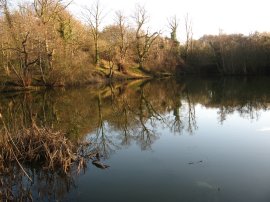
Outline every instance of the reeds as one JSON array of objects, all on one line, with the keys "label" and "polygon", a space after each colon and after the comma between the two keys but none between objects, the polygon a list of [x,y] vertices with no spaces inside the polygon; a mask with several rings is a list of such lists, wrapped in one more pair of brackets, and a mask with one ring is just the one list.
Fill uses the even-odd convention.
[{"label": "reeds", "polygon": [[83,162],[83,156],[77,154],[77,152],[79,145],[71,143],[65,136],[64,133],[60,132],[59,131],[55,132],[48,128],[35,126],[37,124],[33,124],[31,128],[24,128],[20,130],[15,134],[11,134],[6,129],[3,134],[2,130],[2,136],[0,142],[1,151],[0,156],[0,168],[4,167],[5,164],[16,162],[26,164],[28,163],[41,165],[45,169],[53,170],[57,169],[65,173],[67,173],[70,168],[75,162],[83,168],[82,164],[85,165],[85,162]]},{"label": "reeds", "polygon": [[26,128],[21,126],[21,129],[16,130],[11,133],[6,126],[0,113],[0,118],[2,123],[2,127],[0,130],[0,198],[9,200],[16,189],[13,190],[14,184],[24,184],[21,182],[26,180],[32,183],[31,170],[34,167],[45,172],[56,173],[62,175],[70,176],[76,171],[77,173],[86,168],[86,163],[88,159],[95,155],[95,152],[92,152],[90,148],[90,143],[86,142],[81,143],[75,142],[75,143],[66,138],[64,133],[60,131],[54,131],[53,129],[45,127],[39,127],[33,122],[31,127]]}]

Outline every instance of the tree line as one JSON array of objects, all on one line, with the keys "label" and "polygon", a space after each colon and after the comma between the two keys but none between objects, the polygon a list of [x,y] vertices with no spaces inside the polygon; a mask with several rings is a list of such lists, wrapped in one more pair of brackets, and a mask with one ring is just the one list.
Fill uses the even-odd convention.
[{"label": "tree line", "polygon": [[163,36],[160,30],[152,31],[148,28],[149,18],[147,11],[143,6],[136,5],[132,16],[128,18],[122,11],[116,11],[114,17],[114,23],[105,26],[105,19],[106,15],[100,2],[93,3],[91,7],[85,9],[83,13],[84,22],[77,20],[67,8],[71,3],[60,0],[33,0],[12,9],[7,0],[0,0],[0,80],[2,86],[12,85],[27,88],[31,86],[44,86],[51,87],[55,86],[74,85],[96,82],[105,78],[135,78],[147,75],[158,76],[166,74],[184,73],[204,73],[237,74],[262,73],[269,72],[269,67],[270,37],[268,33],[262,34],[256,33],[250,36],[221,34],[217,36],[205,36],[197,40],[193,39],[192,23],[188,15],[184,19],[185,27],[185,42],[180,44],[177,38],[177,32],[179,24],[177,17],[173,17],[168,20],[168,27],[170,31],[170,37]]},{"label": "tree line", "polygon": [[240,34],[234,34],[228,35],[221,33],[215,36],[211,35],[206,35],[202,37],[198,40],[194,40],[192,46],[193,46],[186,61],[187,66],[184,72],[189,73],[211,74],[232,75],[241,75],[270,74],[270,33],[260,33],[256,32],[247,36]]},{"label": "tree line", "polygon": [[[149,72],[151,69],[160,68],[161,71],[165,63],[172,62],[172,52],[176,51],[178,44],[175,36],[177,23],[172,26],[174,34],[173,39],[169,39],[162,37],[159,31],[152,32],[146,28],[149,20],[149,17],[144,7],[137,5],[133,14],[130,20],[135,26],[131,26],[128,22],[128,18],[120,11],[115,12],[114,24],[104,26],[103,22],[105,14],[100,3],[96,2],[89,8],[85,9],[84,13],[85,23],[78,20],[67,10],[69,3],[64,3],[60,0],[34,0],[31,2],[20,5],[15,9],[11,9],[7,0],[0,0],[1,9],[0,24],[1,28],[0,33],[0,49],[1,83],[10,84],[26,87],[33,85],[52,86],[64,85],[67,83],[93,82],[103,77],[113,77],[115,73],[136,75],[142,72]],[[174,64],[169,66],[175,66],[178,58],[175,58]],[[137,67],[138,71],[132,67]]]}]

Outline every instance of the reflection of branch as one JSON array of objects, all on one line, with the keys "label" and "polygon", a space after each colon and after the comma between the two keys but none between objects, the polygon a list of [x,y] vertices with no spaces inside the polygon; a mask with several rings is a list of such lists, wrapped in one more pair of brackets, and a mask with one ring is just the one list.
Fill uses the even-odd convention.
[{"label": "reflection of branch", "polygon": [[144,150],[151,149],[151,146],[153,143],[157,138],[154,131],[146,127],[145,123],[144,125],[143,117],[141,115],[139,118],[141,126],[142,126],[141,130],[136,138],[139,142],[141,146],[141,149]]},{"label": "reflection of branch", "polygon": [[226,111],[226,110],[224,106],[221,106],[218,112],[219,116],[220,116],[219,119],[220,124],[224,124],[223,123],[226,119],[226,114],[227,116]]},{"label": "reflection of branch", "polygon": [[[180,97],[180,93],[178,92],[182,92],[185,88],[185,85],[182,86],[180,90],[179,90],[176,85],[172,80],[170,83],[169,81],[171,92],[172,90],[173,96],[173,112],[174,120],[169,124],[170,126],[170,130],[176,133],[182,134],[183,128],[184,130],[184,125],[182,120],[180,119],[182,118],[180,114],[180,110],[182,105]],[[174,19],[173,21],[174,23],[176,19]]]},{"label": "reflection of branch", "polygon": [[[115,115],[113,119],[117,121],[117,127],[119,131],[120,129],[120,136],[118,136],[121,141],[121,145],[130,145],[130,143],[133,138],[132,139],[132,134],[130,130],[130,122],[128,118],[130,117],[129,115],[129,111],[130,107],[128,103],[127,97],[124,95],[122,95],[121,90],[118,95],[119,99],[115,97],[114,101],[112,104],[113,114]],[[114,96],[116,96],[115,93]]]},{"label": "reflection of branch", "polygon": [[[158,114],[152,105],[146,98],[144,94],[144,90],[142,88],[141,90],[141,102],[143,102],[144,102],[148,113],[149,113],[149,117],[153,117],[157,119],[158,120],[162,120],[162,118],[159,113]],[[142,104],[144,103],[140,103]]]},{"label": "reflection of branch", "polygon": [[72,170],[69,175],[61,175],[53,172],[29,168],[27,170],[31,177],[34,181],[32,182],[28,181],[19,170],[19,168],[14,165],[13,170],[9,170],[9,174],[5,175],[0,175],[0,185],[2,182],[4,186],[0,186],[1,200],[6,201],[33,201],[33,197],[37,196],[43,201],[47,201],[63,199],[66,194],[71,191],[72,188],[75,188],[74,174]]},{"label": "reflection of branch", "polygon": [[[157,120],[160,121],[168,127],[169,127],[168,124],[167,124],[165,119],[156,111],[151,103],[152,102],[149,102],[144,93],[143,87],[141,90],[141,105],[143,105],[143,103],[144,103],[148,113],[148,118],[151,122],[151,125],[154,126],[154,122]],[[154,117],[154,121],[153,119]]]},{"label": "reflection of branch", "polygon": [[141,130],[139,133],[139,134],[136,139],[139,141],[143,150],[149,149],[153,143],[157,138],[156,134],[155,136],[155,131],[148,128],[147,127],[145,124],[145,119],[144,121],[145,116],[144,111],[144,107],[146,107],[148,115],[147,113],[147,117],[149,121],[150,120],[152,126],[154,126],[153,117],[155,120],[163,120],[163,118],[155,111],[153,106],[151,104],[146,98],[144,94],[143,88],[141,88],[141,93],[139,109],[139,114],[138,112],[140,127],[141,125]]},{"label": "reflection of branch", "polygon": [[266,111],[267,107],[266,104],[262,102],[262,103],[256,101],[250,100],[243,103],[239,104],[241,105],[233,106],[229,106],[223,105],[219,107],[218,116],[219,114],[219,121],[222,125],[225,120],[226,120],[226,116],[230,114],[232,114],[236,111],[238,112],[241,117],[251,119],[258,119],[260,115],[259,112],[260,109],[265,109]]},{"label": "reflection of branch", "polygon": [[176,133],[177,133],[181,134],[183,129],[184,129],[184,125],[181,119],[179,109],[180,111],[180,106],[177,105],[173,110],[174,120],[170,127],[173,132]]},{"label": "reflection of branch", "polygon": [[189,97],[188,89],[187,91],[186,89],[186,94],[188,105],[188,123],[187,130],[191,135],[198,127],[196,121],[196,116],[194,103],[192,103]]},{"label": "reflection of branch", "polygon": [[128,106],[127,102],[124,102],[123,111],[124,119],[124,123],[122,125],[123,135],[122,144],[125,145],[129,145],[130,143],[131,137],[132,139],[131,134],[129,129],[128,118]]},{"label": "reflection of branch", "polygon": [[102,110],[102,106],[101,97],[99,93],[98,100],[98,117],[99,115],[96,137],[91,140],[96,147],[96,148],[100,154],[101,153],[105,158],[108,158],[111,152],[112,153],[115,149],[119,148],[117,146],[111,138],[112,137],[107,136],[106,133],[105,124],[103,118]]},{"label": "reflection of branch", "polygon": [[248,101],[245,106],[240,106],[237,110],[240,114],[242,117],[246,117],[247,116],[251,119],[255,119],[255,116],[257,120],[259,116],[258,110],[260,109],[258,108],[264,108],[260,106],[259,107],[256,101],[255,102],[251,101]]}]

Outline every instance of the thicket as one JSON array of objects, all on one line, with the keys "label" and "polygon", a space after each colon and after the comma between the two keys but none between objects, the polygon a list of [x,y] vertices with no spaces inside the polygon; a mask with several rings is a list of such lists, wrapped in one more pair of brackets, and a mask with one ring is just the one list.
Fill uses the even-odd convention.
[{"label": "thicket", "polygon": [[230,35],[222,34],[215,36],[208,35],[201,38],[199,40],[193,41],[193,45],[192,49],[189,53],[186,63],[188,66],[185,70],[191,73],[198,73],[207,74],[211,73],[220,74],[233,74],[231,75],[239,74],[243,75],[252,74],[270,74],[270,33],[254,33],[247,36],[240,34],[236,34]]},{"label": "thicket", "polygon": [[172,72],[175,70],[170,67],[176,66],[180,61],[178,57],[173,58],[178,48],[178,44],[176,38],[172,39],[165,38],[161,36],[160,32],[151,32],[146,28],[149,18],[144,7],[136,6],[133,16],[129,19],[135,25],[131,26],[128,22],[127,18],[123,13],[119,11],[115,13],[115,23],[107,26],[103,25],[104,13],[99,2],[94,3],[91,8],[84,10],[84,23],[76,19],[67,9],[69,4],[59,0],[34,0],[30,2],[11,9],[7,0],[1,0],[0,5],[1,9],[0,18],[0,77],[2,85],[10,84],[26,88],[30,86],[60,86],[71,84],[71,85],[90,82],[95,82],[106,77],[110,78],[119,76],[119,74],[125,77],[138,77],[153,72]]}]

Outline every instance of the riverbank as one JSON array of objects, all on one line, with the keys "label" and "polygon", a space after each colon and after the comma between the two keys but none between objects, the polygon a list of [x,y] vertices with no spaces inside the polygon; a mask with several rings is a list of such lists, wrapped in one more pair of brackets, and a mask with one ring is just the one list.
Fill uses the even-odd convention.
[{"label": "riverbank", "polygon": [[116,71],[114,70],[110,76],[110,69],[106,68],[95,68],[77,75],[64,75],[59,76],[60,79],[56,81],[51,80],[47,80],[47,83],[44,83],[38,79],[34,79],[30,86],[24,86],[17,83],[19,82],[15,79],[4,77],[0,77],[0,92],[11,92],[28,91],[26,92],[58,88],[64,88],[83,87],[91,85],[100,85],[118,82],[122,82],[130,80],[137,80],[158,78],[162,78],[166,77],[173,76],[173,74],[166,72],[161,72],[143,71],[139,68],[129,68],[129,70],[124,72]]}]

